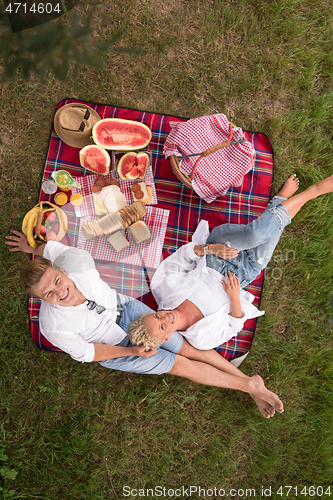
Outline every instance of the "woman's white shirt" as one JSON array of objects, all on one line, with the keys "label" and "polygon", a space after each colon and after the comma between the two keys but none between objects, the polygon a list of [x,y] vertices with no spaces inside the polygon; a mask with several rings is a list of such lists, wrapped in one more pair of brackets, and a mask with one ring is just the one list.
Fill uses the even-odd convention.
[{"label": "woman's white shirt", "polygon": [[240,295],[243,318],[234,318],[231,314],[230,300],[223,288],[221,275],[216,271],[206,267],[206,256],[197,256],[194,251],[195,245],[205,243],[209,233],[207,221],[201,221],[192,238],[192,242],[182,246],[177,251],[162,262],[154,274],[151,284],[151,290],[160,310],[171,310],[177,307],[194,293],[196,298],[194,302],[204,314],[207,305],[204,297],[202,305],[200,305],[200,288],[205,283],[217,297],[213,307],[216,311],[207,315],[184,332],[181,332],[191,345],[199,349],[211,349],[229,340],[242,330],[244,323],[247,319],[253,318],[263,315],[265,311],[259,311],[252,303],[255,297],[250,293],[241,289]]}]

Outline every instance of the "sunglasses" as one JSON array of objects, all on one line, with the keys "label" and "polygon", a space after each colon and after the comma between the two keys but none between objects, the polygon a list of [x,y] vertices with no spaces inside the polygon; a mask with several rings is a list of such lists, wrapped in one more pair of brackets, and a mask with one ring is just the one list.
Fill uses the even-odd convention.
[{"label": "sunglasses", "polygon": [[83,120],[80,125],[78,129],[79,130],[68,129],[63,127],[64,131],[65,130],[76,132],[83,132],[85,128],[85,120],[86,122],[89,118],[90,116],[90,112],[87,108],[85,111],[85,114]]}]

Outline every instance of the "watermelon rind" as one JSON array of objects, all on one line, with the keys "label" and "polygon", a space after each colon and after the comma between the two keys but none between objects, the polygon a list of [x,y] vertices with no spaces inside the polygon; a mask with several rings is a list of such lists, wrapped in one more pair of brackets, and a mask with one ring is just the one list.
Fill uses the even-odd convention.
[{"label": "watermelon rind", "polygon": [[144,149],[150,141],[152,137],[152,133],[148,126],[140,122],[115,118],[107,118],[99,121],[95,124],[92,130],[92,136],[95,143],[105,149],[119,151],[130,151]]},{"label": "watermelon rind", "polygon": [[144,152],[140,152],[142,153],[138,153],[137,158],[137,162],[138,168],[140,171],[140,173],[139,178],[143,179],[145,175],[146,171],[150,164],[150,158],[148,154]]},{"label": "watermelon rind", "polygon": [[119,176],[122,180],[128,180],[127,173],[135,166],[136,166],[137,153],[135,152],[129,152],[125,154],[120,158],[120,159],[117,166],[117,172]]},{"label": "watermelon rind", "polygon": [[80,150],[79,155],[80,165],[89,170],[100,175],[106,175],[109,173],[110,165],[110,157],[108,152],[103,148],[97,145],[89,145]]}]

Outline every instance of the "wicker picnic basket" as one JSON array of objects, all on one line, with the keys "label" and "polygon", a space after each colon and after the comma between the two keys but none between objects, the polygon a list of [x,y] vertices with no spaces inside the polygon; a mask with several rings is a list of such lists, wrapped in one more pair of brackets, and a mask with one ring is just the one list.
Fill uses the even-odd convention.
[{"label": "wicker picnic basket", "polygon": [[[225,141],[204,151],[201,153],[195,153],[187,155],[181,156],[170,155],[169,159],[170,163],[175,176],[189,188],[193,190],[192,181],[198,164],[201,159],[208,156],[213,153],[221,149],[237,143],[244,142],[245,138],[241,141],[231,142],[234,125],[230,121],[229,126],[229,138]],[[181,172],[179,165],[181,159],[186,158],[192,156],[198,156],[190,175]]]}]

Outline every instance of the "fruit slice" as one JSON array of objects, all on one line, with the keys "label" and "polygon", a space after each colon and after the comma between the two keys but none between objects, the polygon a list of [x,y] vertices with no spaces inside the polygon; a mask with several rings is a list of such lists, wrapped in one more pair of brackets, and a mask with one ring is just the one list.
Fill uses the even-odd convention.
[{"label": "fruit slice", "polygon": [[[128,174],[136,164],[137,158],[137,153],[133,152],[129,152],[129,153],[124,154],[120,159],[117,166],[117,171],[120,178],[124,180],[128,179]],[[138,173],[137,178],[139,174],[140,173]]]},{"label": "fruit slice", "polygon": [[149,165],[150,161],[148,154],[144,153],[129,152],[123,155],[120,159],[117,166],[117,171],[120,178],[125,180],[128,179],[132,180],[139,178],[144,178],[146,170]]},{"label": "fruit slice", "polygon": [[140,174],[140,171],[137,165],[134,165],[132,169],[126,174],[126,178],[130,180],[133,180],[139,178]]},{"label": "fruit slice", "polygon": [[127,151],[146,148],[152,137],[151,130],[145,125],[136,121],[113,118],[99,120],[94,126],[92,132],[93,139],[96,144],[106,149],[115,150],[123,150]]},{"label": "fruit slice", "polygon": [[80,150],[79,154],[80,162],[81,166],[91,171],[100,175],[106,175],[109,173],[110,163],[110,157],[107,151],[102,147],[95,145],[89,145]]},{"label": "fruit slice", "polygon": [[140,172],[140,173],[139,177],[142,179],[144,178],[146,171],[150,163],[150,159],[148,154],[143,152],[142,153],[138,153],[137,158],[137,166]]}]

